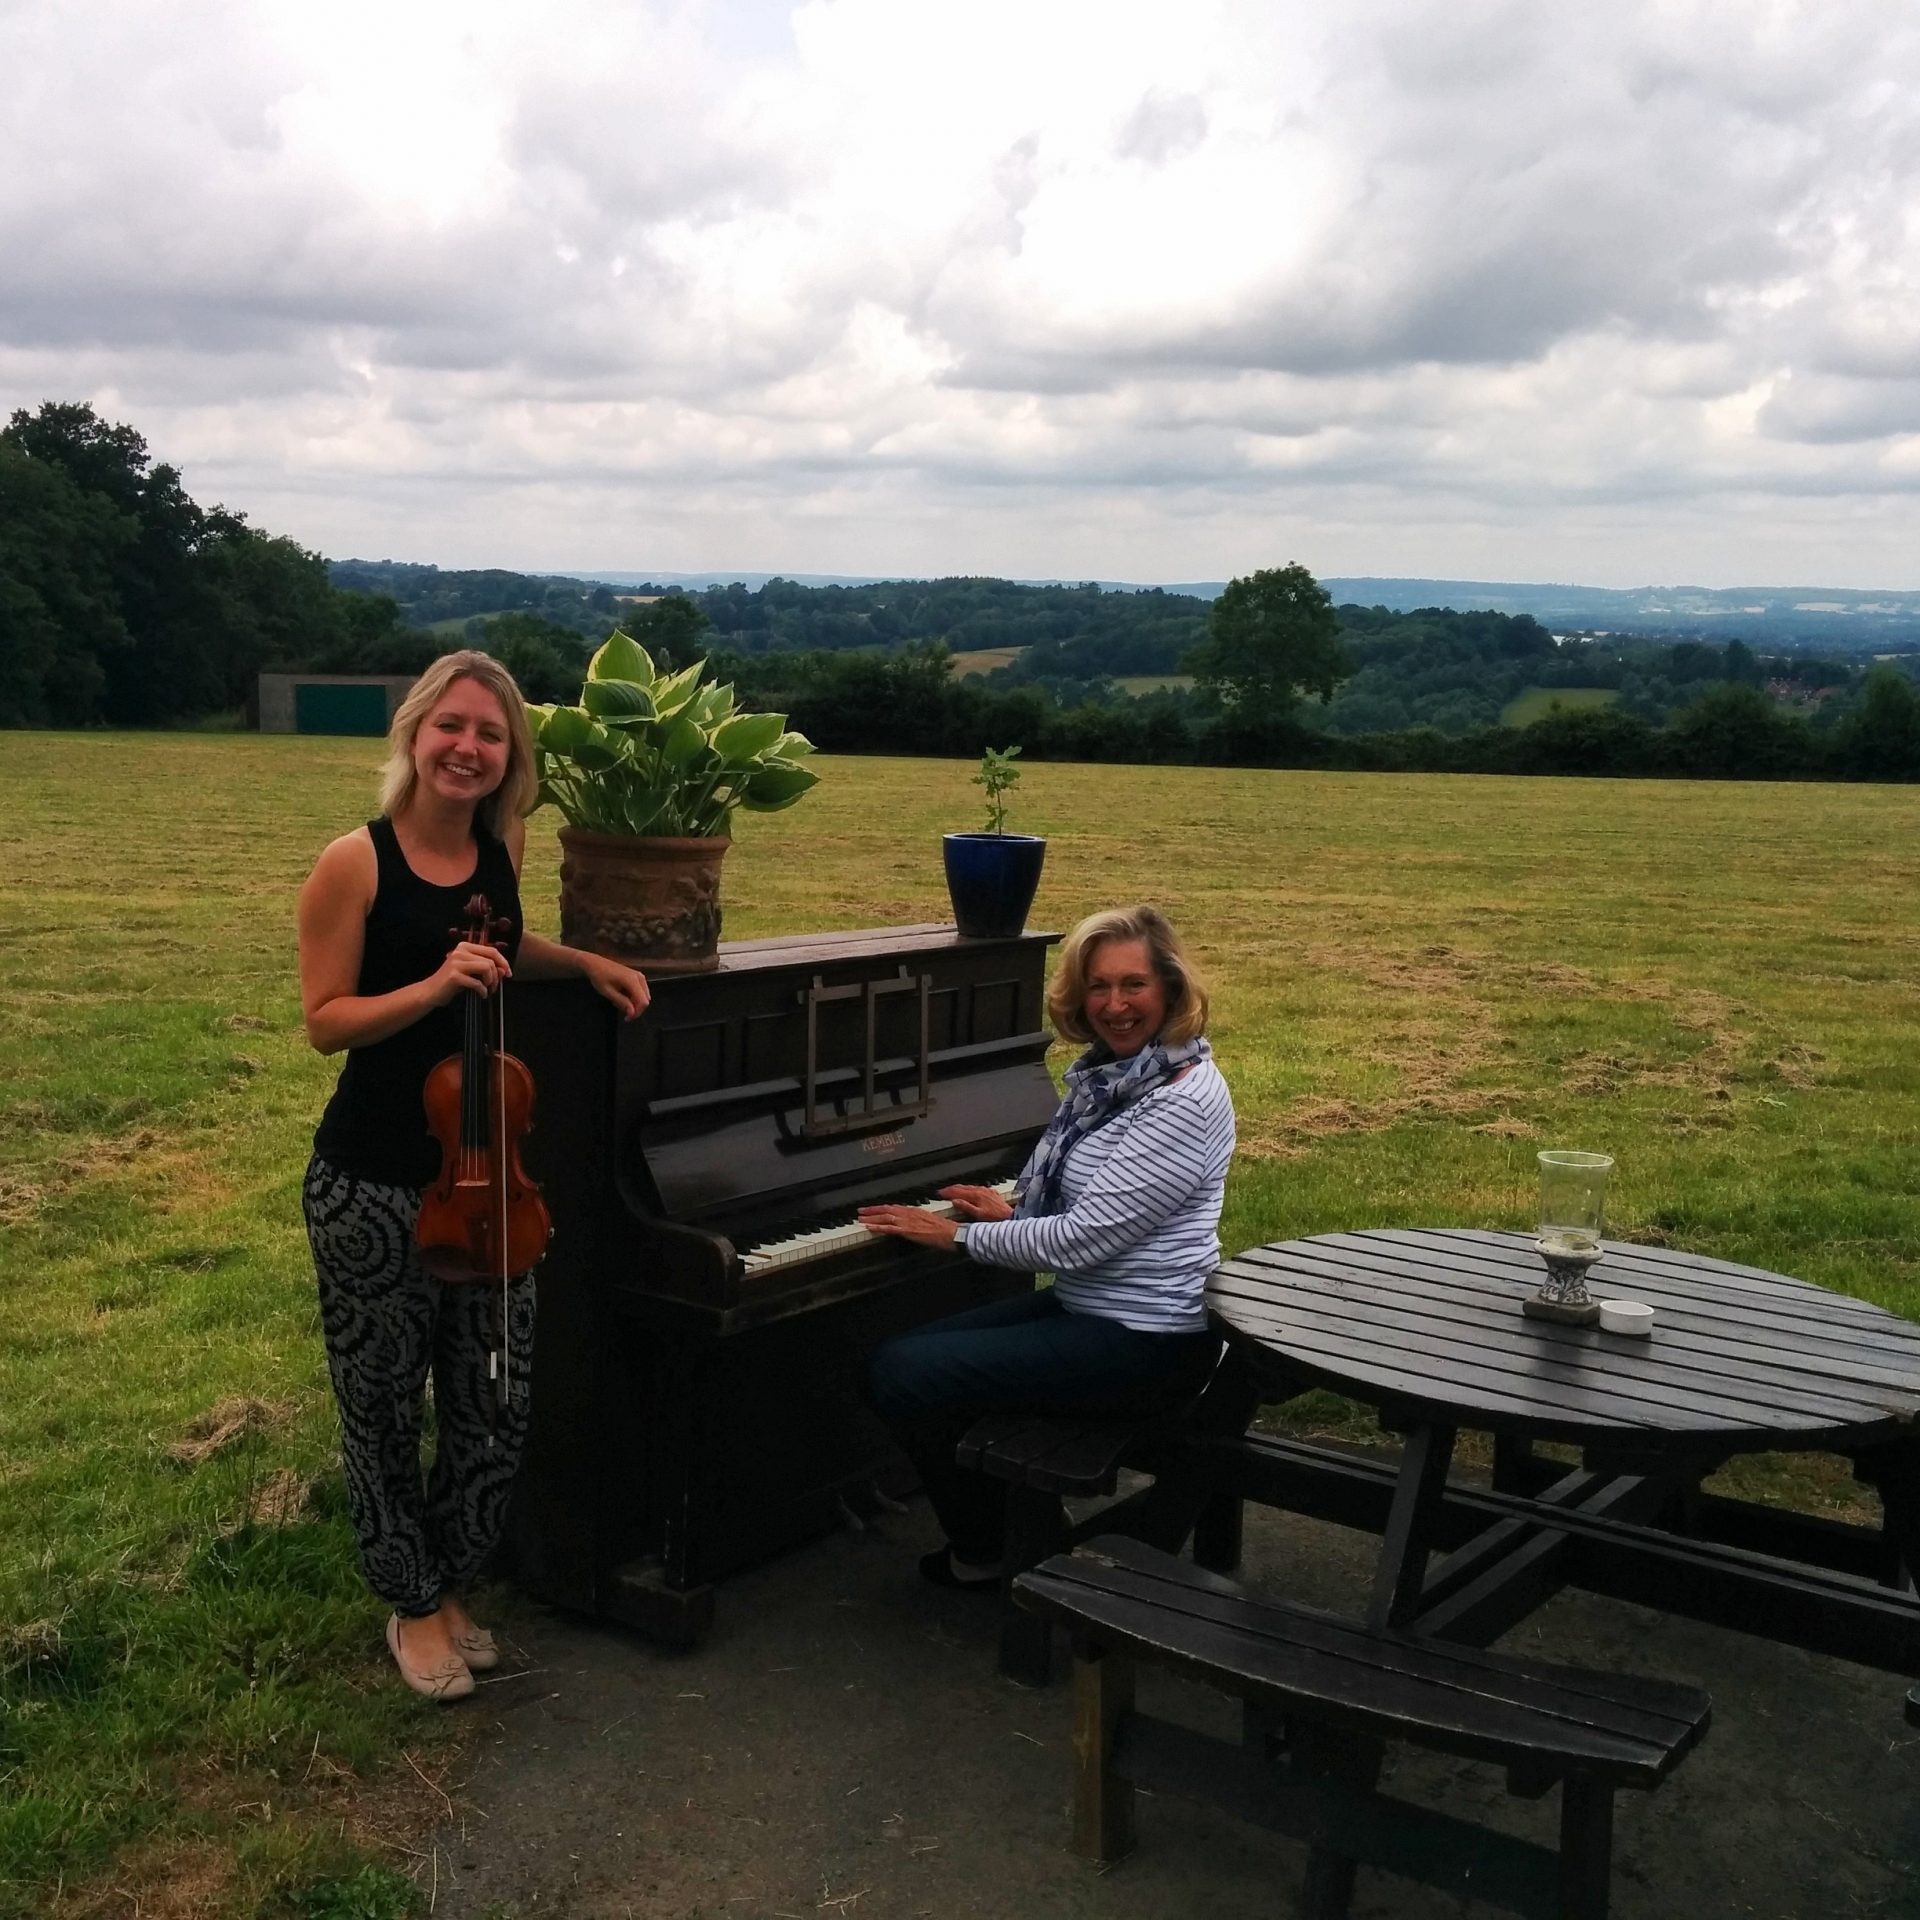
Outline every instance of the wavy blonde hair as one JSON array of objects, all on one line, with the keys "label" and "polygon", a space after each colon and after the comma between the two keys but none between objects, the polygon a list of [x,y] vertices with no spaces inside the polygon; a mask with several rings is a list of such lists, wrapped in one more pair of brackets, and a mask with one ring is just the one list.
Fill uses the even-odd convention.
[{"label": "wavy blonde hair", "polygon": [[419,778],[413,757],[419,727],[450,688],[461,679],[471,679],[492,693],[500,703],[507,722],[509,749],[506,771],[499,785],[476,805],[475,822],[497,840],[506,824],[532,810],[539,789],[532,736],[523,695],[508,670],[487,653],[469,649],[440,656],[420,675],[396,709],[388,734],[388,750],[381,774],[380,805],[387,817],[397,817],[411,804]]},{"label": "wavy blonde hair", "polygon": [[1209,991],[1174,928],[1156,908],[1143,904],[1098,912],[1083,919],[1068,937],[1047,990],[1047,1011],[1057,1031],[1064,1037],[1084,1044],[1094,1037],[1084,1013],[1087,977],[1098,948],[1113,943],[1145,942],[1154,971],[1166,991],[1168,1013],[1159,1037],[1165,1044],[1177,1045],[1203,1034],[1210,1009]]}]

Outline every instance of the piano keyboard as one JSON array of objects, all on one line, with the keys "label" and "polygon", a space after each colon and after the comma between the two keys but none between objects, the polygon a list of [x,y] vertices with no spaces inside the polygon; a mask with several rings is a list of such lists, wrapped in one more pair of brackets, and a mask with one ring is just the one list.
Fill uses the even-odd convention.
[{"label": "piano keyboard", "polygon": [[[813,1230],[744,1250],[740,1256],[743,1272],[750,1279],[781,1269],[871,1246],[880,1236],[853,1220],[824,1225]],[[921,1210],[941,1218],[955,1217],[954,1204],[938,1197],[915,1203]],[[992,1186],[990,1190],[1011,1201],[1016,1183],[1007,1179]]]}]

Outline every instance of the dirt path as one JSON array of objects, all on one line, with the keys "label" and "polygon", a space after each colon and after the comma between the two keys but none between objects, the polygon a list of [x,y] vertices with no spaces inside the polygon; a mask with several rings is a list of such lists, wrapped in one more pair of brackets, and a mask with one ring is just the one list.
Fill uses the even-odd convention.
[{"label": "dirt path", "polygon": [[[993,1675],[991,1604],[921,1587],[911,1561],[934,1537],[920,1503],[883,1538],[831,1538],[727,1585],[711,1640],[686,1656],[550,1615],[532,1612],[513,1633],[529,1670],[482,1690],[487,1725],[452,1818],[435,1837],[433,1920],[764,1920],[1028,1920],[1273,1919],[1296,1912],[1302,1850],[1194,1804],[1142,1801],[1137,1853],[1101,1874],[1064,1851],[1070,1709],[1065,1688],[1023,1692]],[[1713,1692],[1716,1722],[1706,1742],[1658,1796],[1620,1795],[1616,1845],[1615,1920],[1832,1920],[1920,1915],[1920,1737],[1901,1719],[1902,1686],[1889,1677],[1607,1603],[1562,1598],[1506,1644],[1515,1651],[1690,1680]],[[1316,1523],[1250,1513],[1247,1578],[1306,1601],[1352,1609],[1371,1559],[1372,1542]],[[1487,1767],[1409,1755],[1392,1775],[1404,1792],[1550,1840],[1555,1799],[1523,1806]],[[1459,1920],[1460,1904],[1363,1872],[1355,1920]],[[1226,1733],[1238,1723],[1224,1702],[1200,1689],[1143,1683],[1142,1703]]]}]

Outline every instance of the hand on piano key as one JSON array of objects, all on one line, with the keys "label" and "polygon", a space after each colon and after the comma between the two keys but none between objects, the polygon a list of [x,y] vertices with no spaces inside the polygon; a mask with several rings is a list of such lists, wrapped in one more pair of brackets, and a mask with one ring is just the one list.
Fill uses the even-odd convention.
[{"label": "hand on piano key", "polygon": [[992,1186],[953,1184],[940,1190],[940,1198],[953,1204],[956,1218],[965,1221],[987,1221],[1004,1220],[1013,1217],[1014,1181],[1004,1181]]},{"label": "hand on piano key", "polygon": [[742,1267],[749,1277],[871,1246],[877,1235],[892,1235],[936,1246],[950,1243],[955,1218],[1010,1218],[1014,1183],[1008,1180],[991,1187],[957,1187],[945,1190],[955,1197],[862,1208],[855,1220],[825,1225],[780,1241],[767,1243],[742,1251]]}]

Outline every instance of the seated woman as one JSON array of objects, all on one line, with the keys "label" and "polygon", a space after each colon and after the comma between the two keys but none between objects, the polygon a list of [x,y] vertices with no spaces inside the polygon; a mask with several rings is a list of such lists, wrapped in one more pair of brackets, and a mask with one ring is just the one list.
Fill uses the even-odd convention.
[{"label": "seated woman", "polygon": [[1092,1044],[1067,1073],[1065,1096],[1018,1180],[1014,1204],[982,1186],[948,1186],[958,1222],[899,1205],[863,1208],[859,1220],[872,1230],[958,1251],[987,1265],[1053,1271],[1056,1284],[921,1327],[882,1346],[869,1364],[873,1401],[917,1466],[949,1543],[921,1560],[921,1573],[940,1586],[994,1587],[1004,1541],[1005,1485],[955,1464],[957,1442],[984,1412],[1148,1411],[1202,1384],[1219,1348],[1207,1326],[1203,1289],[1220,1256],[1217,1229],[1236,1131],[1230,1096],[1204,1037],[1209,998],[1171,925],[1151,906],[1093,914],[1070,935],[1048,991],[1048,1012],[1062,1036]]}]

